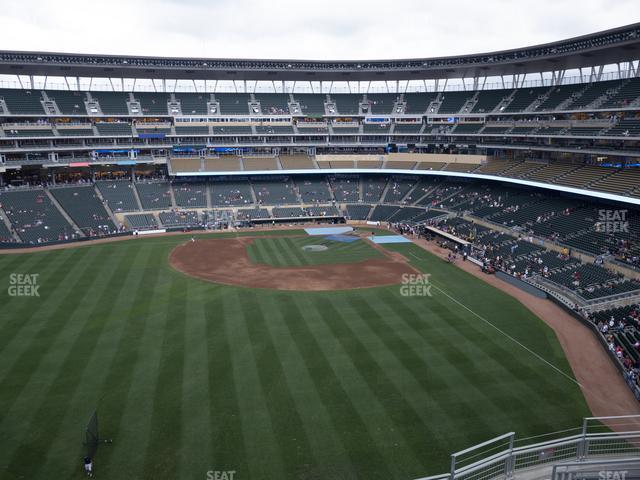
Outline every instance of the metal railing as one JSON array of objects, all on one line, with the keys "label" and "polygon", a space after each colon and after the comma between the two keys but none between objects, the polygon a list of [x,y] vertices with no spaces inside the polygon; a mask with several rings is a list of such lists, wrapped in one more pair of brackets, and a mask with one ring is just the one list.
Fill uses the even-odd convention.
[{"label": "metal railing", "polygon": [[[514,447],[515,442],[513,433],[509,433],[451,455],[451,469],[449,473],[426,477],[418,480],[485,480],[517,478],[521,474],[526,472],[528,480],[539,478],[549,478],[549,468],[563,462],[581,463],[591,461],[627,460],[640,456],[640,414],[627,416],[597,417],[584,418],[580,433],[565,437],[528,445]],[[478,456],[471,453],[478,451],[490,453],[485,457],[463,465],[465,457],[474,459]],[[495,449],[490,446],[497,445],[502,449],[494,453]],[[536,469],[540,469],[540,476],[536,475]]]}]

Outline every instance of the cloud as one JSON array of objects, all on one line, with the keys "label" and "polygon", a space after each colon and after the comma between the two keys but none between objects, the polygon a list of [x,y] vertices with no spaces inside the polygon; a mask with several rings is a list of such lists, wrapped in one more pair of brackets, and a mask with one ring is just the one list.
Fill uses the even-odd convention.
[{"label": "cloud", "polygon": [[320,2],[306,2],[299,0],[260,1],[240,0],[231,1],[215,0],[108,0],[51,2],[47,0],[25,0],[18,2],[4,2],[0,14],[0,43],[3,49],[176,56],[211,57],[342,59],[406,58],[455,55],[513,48],[552,41],[631,23],[638,8],[635,0],[538,0],[535,5],[506,0],[457,0],[453,2],[431,2],[423,0],[324,0]]}]

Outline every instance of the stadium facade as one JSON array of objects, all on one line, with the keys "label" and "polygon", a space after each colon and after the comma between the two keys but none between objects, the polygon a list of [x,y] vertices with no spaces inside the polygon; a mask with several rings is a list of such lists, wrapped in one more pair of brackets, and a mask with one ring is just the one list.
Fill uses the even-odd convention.
[{"label": "stadium facade", "polygon": [[[471,241],[484,257],[508,257],[507,273],[517,276],[533,262],[548,265],[548,275],[524,275],[524,280],[568,307],[583,312],[592,329],[614,315],[628,315],[640,299],[640,99],[640,23],[539,46],[458,57],[396,60],[324,61],[167,58],[0,51],[0,74],[8,78],[0,91],[0,239],[4,247],[32,246],[148,231],[259,223],[358,220],[437,228],[452,241]],[[585,433],[517,451],[534,466],[595,457]],[[634,344],[640,337],[636,327],[617,332],[614,346],[624,354],[612,358],[639,399],[640,388],[632,365],[640,360]],[[434,478],[493,478],[495,464],[500,472],[518,470],[512,444],[508,450],[470,469]],[[629,441],[637,442],[637,431],[623,438],[610,433],[592,437],[591,446],[614,442],[623,454]]]}]

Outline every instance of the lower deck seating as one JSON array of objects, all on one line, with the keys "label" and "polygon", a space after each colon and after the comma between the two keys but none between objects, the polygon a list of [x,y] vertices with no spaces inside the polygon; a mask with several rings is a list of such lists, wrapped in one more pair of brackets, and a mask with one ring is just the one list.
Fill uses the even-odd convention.
[{"label": "lower deck seating", "polygon": [[120,181],[97,181],[96,186],[107,203],[107,206],[114,212],[122,212],[137,211],[140,209],[135,196],[133,184],[129,181]]},{"label": "lower deck seating", "polygon": [[288,178],[272,178],[268,179],[256,179],[252,180],[252,184],[258,204],[267,205],[288,205],[300,203],[295,191],[293,184]]},{"label": "lower deck seating", "polygon": [[332,200],[330,192],[324,176],[305,177],[297,177],[295,183],[303,203],[326,203]]},{"label": "lower deck seating", "polygon": [[49,198],[44,190],[40,189],[33,190],[23,190],[9,191],[0,193],[0,204],[5,212],[13,227],[23,242],[33,244],[60,241],[68,239],[77,238],[77,234]]},{"label": "lower deck seating", "polygon": [[158,228],[157,222],[153,214],[146,213],[144,214],[133,214],[125,215],[125,221],[131,229],[153,229]]},{"label": "lower deck seating", "polygon": [[295,218],[308,217],[307,212],[303,208],[299,207],[274,207],[272,210],[273,218]]},{"label": "lower deck seating", "polygon": [[384,203],[400,203],[407,194],[417,184],[417,178],[413,177],[393,177],[389,179],[387,190],[383,200]]},{"label": "lower deck seating", "polygon": [[11,243],[15,242],[15,239],[12,234],[8,227],[6,225],[4,221],[0,218],[0,243]]},{"label": "lower deck seating", "polygon": [[340,216],[340,213],[336,207],[332,205],[320,205],[316,206],[311,206],[306,208],[308,215],[312,217],[333,217]]},{"label": "lower deck seating", "polygon": [[115,233],[117,229],[92,185],[83,187],[70,187],[54,188],[50,190],[53,196],[81,230],[88,236],[94,236]]},{"label": "lower deck seating", "polygon": [[369,220],[374,221],[387,221],[395,214],[401,209],[397,206],[383,205],[378,205],[373,208],[373,210],[370,215]]},{"label": "lower deck seating", "polygon": [[135,186],[137,190],[143,209],[146,210],[167,209],[172,207],[171,192],[170,184],[166,182],[149,182],[147,183],[136,183]]},{"label": "lower deck seating", "polygon": [[207,187],[205,183],[174,183],[172,186],[176,205],[180,207],[203,208],[207,206]]},{"label": "lower deck seating", "polygon": [[359,199],[359,191],[360,181],[358,176],[342,175],[336,175],[329,178],[330,187],[337,202],[357,202]]},{"label": "lower deck seating", "polygon": [[211,201],[213,206],[246,206],[254,203],[250,183],[246,180],[236,181],[214,182],[211,185]]},{"label": "lower deck seating", "polygon": [[271,218],[267,209],[255,208],[249,209],[238,209],[237,211],[236,218],[239,220],[249,221],[257,219],[266,219]]},{"label": "lower deck seating", "polygon": [[346,209],[347,215],[350,219],[355,220],[367,220],[372,208],[372,205],[366,204],[356,204],[352,205],[346,205]]},{"label": "lower deck seating", "polygon": [[158,217],[163,226],[172,227],[193,226],[199,225],[200,222],[197,211],[167,211],[159,213]]}]

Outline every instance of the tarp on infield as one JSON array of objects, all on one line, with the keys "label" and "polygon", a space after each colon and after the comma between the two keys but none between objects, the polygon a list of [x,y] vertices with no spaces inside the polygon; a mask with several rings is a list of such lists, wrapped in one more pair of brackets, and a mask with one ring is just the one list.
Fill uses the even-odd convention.
[{"label": "tarp on infield", "polygon": [[340,227],[325,227],[309,228],[305,228],[305,232],[309,235],[337,235],[352,232],[354,227],[346,226],[342,226]]},{"label": "tarp on infield", "polygon": [[411,240],[400,235],[386,235],[382,236],[369,236],[368,239],[374,243],[379,244],[389,244],[408,243],[412,243]]},{"label": "tarp on infield", "polygon": [[360,238],[355,236],[345,235],[329,235],[324,238],[327,240],[334,241],[344,243],[352,243],[356,241],[360,240]]}]

